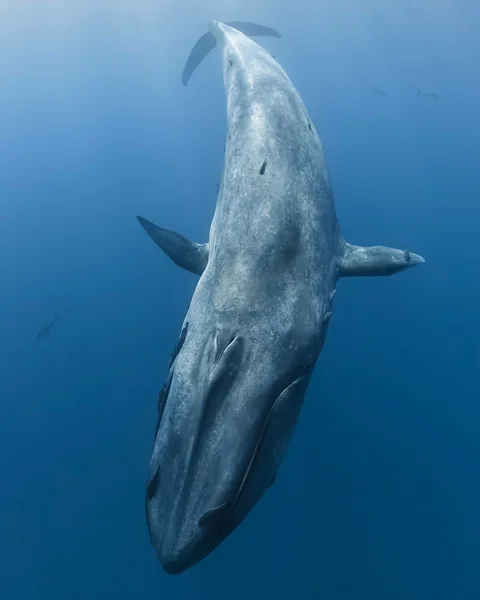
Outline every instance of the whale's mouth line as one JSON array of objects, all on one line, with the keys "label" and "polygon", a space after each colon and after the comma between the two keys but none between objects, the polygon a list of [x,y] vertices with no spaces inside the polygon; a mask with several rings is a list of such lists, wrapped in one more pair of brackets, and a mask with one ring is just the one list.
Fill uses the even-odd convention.
[{"label": "whale's mouth line", "polygon": [[228,526],[234,519],[234,512],[240,501],[260,450],[264,438],[271,421],[270,418],[278,400],[288,388],[300,381],[301,377],[293,380],[286,386],[281,391],[270,405],[267,411],[247,465],[236,491],[229,495],[226,501],[221,504],[208,509],[200,516],[197,523],[199,527],[203,528],[213,523],[217,526],[223,523],[228,531]]}]

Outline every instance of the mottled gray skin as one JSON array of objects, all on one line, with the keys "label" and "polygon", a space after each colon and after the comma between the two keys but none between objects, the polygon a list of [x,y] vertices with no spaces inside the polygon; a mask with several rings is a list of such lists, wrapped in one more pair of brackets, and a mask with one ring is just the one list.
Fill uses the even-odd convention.
[{"label": "mottled gray skin", "polygon": [[209,26],[221,51],[227,103],[228,128],[224,169],[208,244],[200,245],[141,218],[140,222],[160,247],[180,265],[201,276],[192,299],[171,362],[167,384],[159,397],[159,416],[151,461],[146,501],[146,511],[151,540],[167,573],[179,573],[205,557],[239,524],[272,483],[294,428],[308,383],[326,336],[338,276],[345,275],[380,275],[394,273],[424,260],[407,251],[378,247],[371,249],[345,244],[340,234],[321,143],[302,101],[283,69],[268,52],[234,28],[215,22]]}]

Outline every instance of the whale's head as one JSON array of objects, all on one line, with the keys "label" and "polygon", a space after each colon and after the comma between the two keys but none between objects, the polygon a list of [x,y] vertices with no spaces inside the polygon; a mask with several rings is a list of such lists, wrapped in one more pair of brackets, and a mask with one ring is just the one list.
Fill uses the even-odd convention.
[{"label": "whale's head", "polygon": [[151,541],[165,570],[170,574],[180,573],[202,559],[221,543],[244,518],[272,483],[293,431],[315,360],[313,353],[299,352],[287,342],[282,352],[272,355],[268,350],[268,339],[262,343],[253,335],[227,329],[217,329],[204,334],[196,331],[192,325],[180,338],[181,346],[177,345],[168,381],[159,402],[159,418],[150,467],[146,496],[146,514]]}]

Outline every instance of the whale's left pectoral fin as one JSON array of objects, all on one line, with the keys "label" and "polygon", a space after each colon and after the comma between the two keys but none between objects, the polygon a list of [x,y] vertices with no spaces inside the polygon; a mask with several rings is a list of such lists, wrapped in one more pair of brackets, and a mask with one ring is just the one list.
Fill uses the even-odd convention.
[{"label": "whale's left pectoral fin", "polygon": [[358,276],[384,276],[391,275],[417,265],[425,262],[423,257],[405,250],[396,249],[383,246],[375,246],[367,247],[354,245],[344,242],[343,245],[343,251],[339,265],[339,277]]},{"label": "whale's left pectoral fin", "polygon": [[160,227],[148,220],[140,216],[136,216],[138,220],[147,233],[158,246],[179,266],[194,274],[201,275],[207,266],[208,260],[208,243],[203,244],[199,244],[182,235],[167,229]]}]

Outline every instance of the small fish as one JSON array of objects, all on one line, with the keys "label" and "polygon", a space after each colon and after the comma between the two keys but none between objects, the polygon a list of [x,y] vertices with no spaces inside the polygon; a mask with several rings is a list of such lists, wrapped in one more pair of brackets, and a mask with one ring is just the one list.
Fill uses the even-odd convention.
[{"label": "small fish", "polygon": [[368,84],[366,84],[366,87],[370,93],[374,94],[378,96],[383,97],[387,96],[387,92],[383,89],[379,87],[373,87]]},{"label": "small fish", "polygon": [[267,159],[265,159],[260,169],[260,175],[264,175],[266,169],[267,163]]},{"label": "small fish", "polygon": [[416,96],[422,95],[428,98],[435,99],[439,99],[440,97],[440,95],[434,92],[423,91],[419,88],[417,86],[416,91]]},{"label": "small fish", "polygon": [[51,331],[56,320],[59,318],[57,313],[55,312],[54,318],[49,322],[46,320],[43,327],[42,328],[39,332],[36,338],[37,341],[43,339],[49,335]]}]

